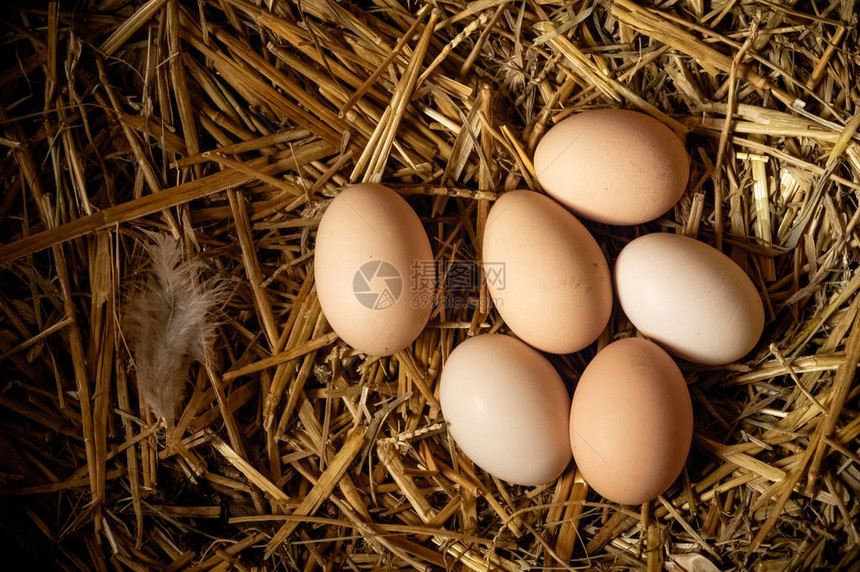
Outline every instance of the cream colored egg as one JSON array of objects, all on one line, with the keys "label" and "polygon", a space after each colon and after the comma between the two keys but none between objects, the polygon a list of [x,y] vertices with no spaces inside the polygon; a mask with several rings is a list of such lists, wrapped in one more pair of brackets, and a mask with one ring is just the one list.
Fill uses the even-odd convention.
[{"label": "cream colored egg", "polygon": [[727,256],[703,242],[677,234],[654,233],[642,236],[630,242],[619,254],[614,271],[618,299],[623,310],[638,330],[681,359],[704,364],[724,364],[740,359],[757,344],[764,328],[764,308],[756,287],[742,269]]},{"label": "cream colored egg", "polygon": [[435,285],[435,269],[429,240],[417,215],[405,200],[395,192],[379,184],[359,184],[345,189],[329,204],[320,223],[316,240],[314,270],[320,305],[326,318],[338,336],[359,351],[374,355],[391,355],[412,343],[424,328],[430,316]]},{"label": "cream colored egg", "polygon": [[570,417],[570,439],[575,462],[588,484],[599,494],[610,500],[621,504],[634,505],[653,499],[664,492],[678,477],[688,454],[692,438],[693,424],[692,405],[684,377],[670,356],[655,344],[641,338],[628,338],[608,344],[588,365],[580,377],[573,396]]},{"label": "cream colored egg", "polygon": [[531,191],[512,191],[501,196],[490,210],[483,238],[483,265],[490,295],[501,316],[516,335],[529,344],[543,351],[562,354],[578,351],[593,342],[606,327],[612,307],[612,288],[608,264],[598,244],[586,228],[564,208],[546,196]]},{"label": "cream colored egg", "polygon": [[570,461],[571,455],[568,427],[570,400],[562,380],[548,360],[531,347],[511,336],[494,334],[486,334],[467,339],[456,347],[444,365],[440,383],[440,403],[449,433],[457,444],[470,459],[487,472],[510,483],[531,486],[547,483],[558,477]]},{"label": "cream colored egg", "polygon": [[689,174],[689,157],[682,141],[664,124],[646,114],[620,109],[602,109],[579,113],[563,120],[551,128],[541,140],[535,150],[534,165],[539,181],[545,191],[579,216],[595,221],[616,225],[635,225],[655,219],[670,209],[684,193]]}]

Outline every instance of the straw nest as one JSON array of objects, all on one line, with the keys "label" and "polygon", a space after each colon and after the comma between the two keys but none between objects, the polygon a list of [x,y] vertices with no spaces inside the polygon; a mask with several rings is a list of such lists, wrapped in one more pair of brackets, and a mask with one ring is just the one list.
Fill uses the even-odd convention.
[{"label": "straw nest", "polygon": [[[626,0],[588,2],[539,0],[341,3],[331,0],[101,0],[6,10],[2,22],[0,311],[0,483],[0,533],[3,564],[62,570],[132,570],[627,569],[719,570],[857,569],[860,477],[857,365],[860,352],[858,209],[860,174],[857,10],[853,1],[690,0],[645,7]],[[653,115],[684,136],[693,159],[688,192],[665,217],[636,229],[589,225],[611,261],[628,239],[647,231],[682,232],[719,247],[747,270],[765,299],[768,326],[758,348],[743,361],[718,368],[684,365],[697,419],[693,448],[681,477],[663,496],[640,507],[615,505],[594,494],[572,466],[558,481],[535,489],[510,486],[477,469],[448,439],[436,398],[440,370],[452,348],[469,334],[506,330],[495,309],[439,307],[417,342],[389,359],[360,355],[337,339],[321,314],[312,277],[315,231],[329,198],[349,181],[380,180],[403,193],[425,222],[438,259],[472,259],[479,248],[488,208],[501,191],[538,187],[529,158],[545,130],[570,113],[597,107],[627,107]],[[190,367],[183,414],[170,426],[158,422],[139,400],[121,319],[146,230],[169,234],[230,284],[210,362]],[[581,353],[551,358],[570,387],[597,349],[634,331],[618,311],[597,343]]]}]

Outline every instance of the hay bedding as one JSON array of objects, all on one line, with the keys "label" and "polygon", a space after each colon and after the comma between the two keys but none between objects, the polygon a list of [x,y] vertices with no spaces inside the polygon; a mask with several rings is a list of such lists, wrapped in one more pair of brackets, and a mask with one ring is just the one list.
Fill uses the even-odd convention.
[{"label": "hay bedding", "polygon": [[[630,2],[475,1],[409,2],[104,0],[21,6],[3,13],[0,113],[2,244],[0,442],[0,535],[6,569],[119,570],[638,569],[715,570],[857,569],[860,457],[856,371],[860,346],[857,203],[860,175],[857,8],[853,2],[671,1],[646,8]],[[315,230],[328,198],[348,181],[381,180],[403,193],[423,218],[439,259],[473,260],[489,206],[500,191],[536,187],[529,156],[544,130],[571,112],[618,105],[651,113],[684,135],[693,160],[689,189],[673,212],[637,229],[588,225],[612,259],[629,238],[651,231],[683,232],[720,247],[748,270],[765,299],[769,322],[760,344],[747,360],[715,369],[682,364],[693,397],[697,431],[687,467],[672,489],[639,508],[606,503],[571,469],[551,485],[530,489],[509,486],[476,469],[447,439],[435,395],[441,363],[460,339],[477,332],[506,330],[478,287],[458,294],[469,307],[440,307],[415,345],[389,359],[357,355],[336,338],[321,315],[311,276]],[[230,283],[230,298],[221,306],[213,359],[190,368],[183,414],[166,428],[140,403],[120,319],[126,294],[140,266],[142,231],[169,233]],[[601,339],[585,352],[551,358],[571,387],[597,348],[634,331],[617,312]]]}]

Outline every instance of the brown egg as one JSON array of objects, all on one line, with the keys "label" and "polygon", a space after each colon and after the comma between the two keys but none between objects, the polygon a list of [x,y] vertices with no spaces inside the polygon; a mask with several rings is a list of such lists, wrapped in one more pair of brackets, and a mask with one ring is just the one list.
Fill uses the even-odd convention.
[{"label": "brown egg", "polygon": [[707,244],[685,236],[667,233],[653,233],[638,237],[626,245],[619,255],[615,267],[615,279],[619,302],[625,313],[638,330],[673,354],[686,360],[706,364],[724,364],[740,359],[757,344],[764,327],[764,308],[756,287],[743,270],[727,256]]},{"label": "brown egg", "polygon": [[671,208],[684,192],[689,174],[689,157],[681,140],[666,126],[650,116],[632,111],[616,109],[603,109],[579,113],[565,119],[552,127],[540,141],[535,151],[534,164],[538,180],[546,192],[578,215],[591,220],[614,225],[633,225],[653,220]]},{"label": "brown egg", "polygon": [[459,446],[473,462],[491,474],[510,483],[531,486],[547,483],[557,478],[570,461],[571,455],[568,431],[569,397],[564,384],[550,362],[537,351],[512,336],[488,334],[469,338],[456,347],[443,367],[440,384],[440,403],[449,432]]},{"label": "brown egg", "polygon": [[609,500],[622,504],[634,505],[653,499],[667,489],[679,475],[689,451],[693,428],[692,405],[684,377],[670,356],[653,342],[638,338],[629,338],[614,342],[600,351],[583,372],[574,393],[570,415],[570,437],[574,459],[588,484],[597,492]]},{"label": "brown egg", "polygon": [[562,354],[578,351],[593,342],[607,325],[612,305],[612,286],[607,262],[598,244],[586,228],[563,207],[544,195],[528,191],[512,191],[501,196],[490,210],[483,239],[483,263],[489,291],[495,305],[508,326],[525,342],[543,351]]},{"label": "brown egg", "polygon": [[316,240],[314,266],[317,291],[321,308],[330,325],[341,338],[357,350],[372,355],[391,355],[413,342],[423,329],[430,316],[435,285],[435,268],[429,240],[417,215],[403,198],[393,191],[379,184],[359,184],[345,189],[329,204],[320,223]]}]

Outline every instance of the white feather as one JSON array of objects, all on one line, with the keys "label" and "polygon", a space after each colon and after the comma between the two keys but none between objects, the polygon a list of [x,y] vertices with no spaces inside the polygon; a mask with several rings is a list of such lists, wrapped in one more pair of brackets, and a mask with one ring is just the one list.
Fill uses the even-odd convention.
[{"label": "white feather", "polygon": [[224,289],[220,280],[214,279],[201,283],[198,278],[206,263],[198,259],[185,259],[179,242],[167,234],[151,234],[153,242],[145,247],[150,263],[144,278],[129,298],[123,322],[137,374],[138,390],[144,401],[159,418],[170,420],[175,418],[184,396],[184,389],[190,363],[194,360],[203,361],[208,358],[215,331],[212,309],[221,300]]}]

